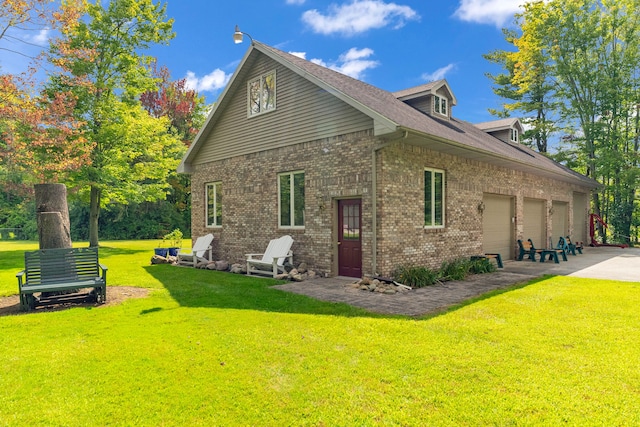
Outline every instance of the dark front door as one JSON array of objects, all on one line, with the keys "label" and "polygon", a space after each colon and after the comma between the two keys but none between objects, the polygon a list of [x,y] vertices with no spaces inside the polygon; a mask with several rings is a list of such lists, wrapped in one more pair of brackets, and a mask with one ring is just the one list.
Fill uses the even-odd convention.
[{"label": "dark front door", "polygon": [[362,277],[361,211],[361,199],[338,200],[338,272],[340,276],[355,277]]}]

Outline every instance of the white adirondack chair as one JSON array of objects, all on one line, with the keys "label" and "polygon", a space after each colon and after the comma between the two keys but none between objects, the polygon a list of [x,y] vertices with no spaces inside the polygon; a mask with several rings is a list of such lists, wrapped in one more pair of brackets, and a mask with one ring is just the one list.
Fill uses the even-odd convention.
[{"label": "white adirondack chair", "polygon": [[264,253],[246,254],[247,258],[247,275],[255,274],[268,275],[275,277],[280,273],[284,272],[284,263],[286,259],[292,264],[293,256],[291,249],[294,240],[291,236],[287,235],[270,241]]},{"label": "white adirondack chair", "polygon": [[[212,242],[214,238],[213,234],[210,233],[200,237],[199,236],[192,248],[188,249],[180,249],[177,255],[177,263],[181,265],[189,265],[196,267],[197,263],[201,261],[212,261]],[[205,253],[208,253],[208,257],[205,258]]]}]

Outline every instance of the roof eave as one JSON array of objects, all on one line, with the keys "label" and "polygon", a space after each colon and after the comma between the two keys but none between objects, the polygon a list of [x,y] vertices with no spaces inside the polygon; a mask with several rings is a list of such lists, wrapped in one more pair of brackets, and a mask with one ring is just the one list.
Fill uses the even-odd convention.
[{"label": "roof eave", "polygon": [[561,180],[567,182],[581,185],[593,189],[602,187],[598,182],[590,178],[582,176],[573,176],[568,173],[564,174],[538,165],[532,165],[513,158],[497,154],[493,152],[473,147],[437,136],[418,131],[414,129],[404,128],[399,128],[399,130],[406,131],[410,135],[414,135],[423,141],[427,140],[453,148],[446,150],[436,150],[463,157],[470,158],[487,163],[493,164],[504,167],[505,163],[513,165],[515,169],[539,175],[543,175]]}]

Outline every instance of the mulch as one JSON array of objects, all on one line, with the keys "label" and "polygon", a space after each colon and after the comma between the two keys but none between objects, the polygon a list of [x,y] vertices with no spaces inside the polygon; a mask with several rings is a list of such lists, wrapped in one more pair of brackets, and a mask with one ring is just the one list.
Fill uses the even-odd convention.
[{"label": "mulch", "polygon": [[117,305],[130,298],[144,298],[149,294],[150,290],[145,288],[113,286],[107,288],[107,302],[104,304],[97,304],[89,298],[86,292],[67,295],[57,298],[49,304],[41,306],[36,306],[35,310],[26,313],[20,311],[19,295],[15,295],[7,297],[0,298],[0,316],[4,316],[42,312],[46,312],[59,311],[75,307],[93,307],[97,308],[106,307]]}]

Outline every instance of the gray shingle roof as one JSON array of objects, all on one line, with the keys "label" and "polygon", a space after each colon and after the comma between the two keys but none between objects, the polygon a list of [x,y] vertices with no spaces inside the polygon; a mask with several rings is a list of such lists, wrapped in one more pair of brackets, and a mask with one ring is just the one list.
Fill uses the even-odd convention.
[{"label": "gray shingle roof", "polygon": [[410,88],[404,89],[399,91],[393,92],[393,95],[398,98],[402,98],[402,97],[420,93],[425,92],[431,91],[435,87],[442,83],[442,80],[438,80],[436,81],[428,82],[428,83]]},{"label": "gray shingle roof", "polygon": [[480,123],[476,123],[475,126],[485,131],[488,131],[500,129],[506,129],[511,127],[519,120],[515,118],[504,118],[501,119],[490,121]]},{"label": "gray shingle roof", "polygon": [[[500,161],[513,162],[532,168],[544,170],[574,182],[577,180],[584,185],[595,188],[598,184],[594,181],[581,175],[522,145],[503,142],[470,123],[452,117],[451,120],[440,119],[423,113],[398,99],[395,94],[376,87],[296,56],[256,41],[248,55],[252,55],[254,49],[265,54],[293,71],[330,91],[343,100],[371,117],[384,123],[393,130],[404,130],[426,137],[435,137],[441,142],[496,158]],[[440,82],[433,82],[423,86],[434,85]],[[193,145],[200,143],[198,137]]]},{"label": "gray shingle roof", "polygon": [[[451,120],[444,120],[423,113],[398,99],[397,94],[402,91],[392,93],[327,68],[256,41],[255,48],[292,69],[297,68],[300,74],[320,81],[354,101],[352,105],[360,105],[365,113],[369,110],[378,116],[385,118],[396,125],[399,130],[404,129],[446,140],[454,144],[465,146],[472,150],[481,151],[500,158],[529,166],[538,170],[545,170],[573,181],[578,180],[581,184],[594,188],[599,185],[596,181],[582,175],[521,144],[503,142],[472,124],[452,117]],[[431,82],[423,86],[435,85],[440,82]]]}]

